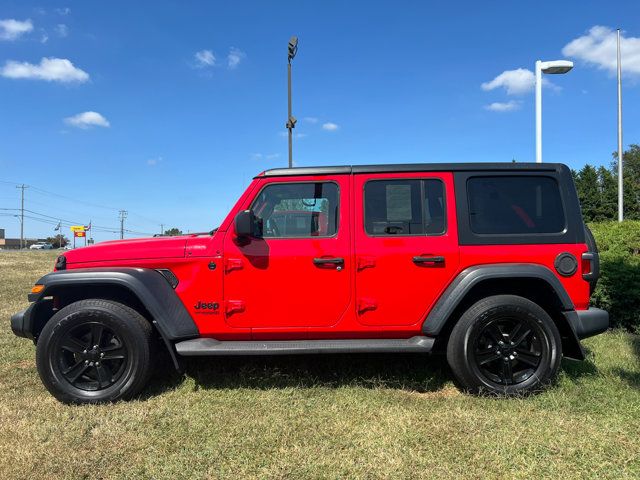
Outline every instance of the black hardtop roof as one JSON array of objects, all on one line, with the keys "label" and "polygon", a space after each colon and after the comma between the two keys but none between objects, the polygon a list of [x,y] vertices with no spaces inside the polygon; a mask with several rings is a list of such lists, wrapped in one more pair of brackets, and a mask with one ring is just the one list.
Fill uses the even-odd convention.
[{"label": "black hardtop roof", "polygon": [[402,164],[356,165],[305,167],[283,168],[269,169],[256,177],[298,176],[305,175],[342,175],[372,173],[415,172],[442,172],[446,171],[457,172],[469,172],[512,171],[516,172],[523,171],[547,171],[559,172],[567,168],[564,164],[554,163],[538,163],[496,162],[494,163],[424,163]]}]

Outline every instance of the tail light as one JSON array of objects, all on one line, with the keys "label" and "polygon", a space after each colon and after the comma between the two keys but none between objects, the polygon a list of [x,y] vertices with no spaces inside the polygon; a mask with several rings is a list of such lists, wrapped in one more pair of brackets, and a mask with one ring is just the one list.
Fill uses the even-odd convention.
[{"label": "tail light", "polygon": [[584,280],[591,282],[598,279],[599,275],[599,254],[595,252],[586,252],[582,254],[582,276]]}]

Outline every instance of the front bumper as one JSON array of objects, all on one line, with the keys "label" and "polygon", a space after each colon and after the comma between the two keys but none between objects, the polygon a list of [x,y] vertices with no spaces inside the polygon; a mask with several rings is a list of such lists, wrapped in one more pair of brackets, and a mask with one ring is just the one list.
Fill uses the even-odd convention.
[{"label": "front bumper", "polygon": [[33,309],[35,304],[31,304],[28,308],[17,313],[11,316],[11,326],[12,330],[15,335],[20,337],[33,339]]},{"label": "front bumper", "polygon": [[609,315],[607,311],[593,307],[586,310],[579,310],[575,311],[575,314],[568,317],[570,323],[576,335],[579,339],[583,339],[605,332],[609,327]]}]

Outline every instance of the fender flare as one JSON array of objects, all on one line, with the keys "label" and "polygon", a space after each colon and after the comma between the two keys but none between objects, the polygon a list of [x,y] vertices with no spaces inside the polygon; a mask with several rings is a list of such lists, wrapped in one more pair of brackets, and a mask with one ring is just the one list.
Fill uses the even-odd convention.
[{"label": "fender flare", "polygon": [[521,263],[523,264],[490,264],[473,266],[462,271],[450,284],[440,297],[423,322],[422,330],[425,335],[432,336],[438,335],[455,310],[472,288],[484,280],[497,279],[530,278],[543,280],[551,287],[556,294],[561,304],[563,312],[575,310],[572,300],[555,274],[549,269],[541,265]]},{"label": "fender flare", "polygon": [[126,267],[116,268],[94,268],[56,271],[43,276],[35,283],[44,285],[44,289],[38,295],[30,295],[30,300],[36,303],[49,296],[68,287],[109,285],[113,285],[125,288],[134,294],[151,315],[153,320],[165,342],[171,342],[199,337],[199,331],[190,315],[174,290],[162,274],[153,269]]}]

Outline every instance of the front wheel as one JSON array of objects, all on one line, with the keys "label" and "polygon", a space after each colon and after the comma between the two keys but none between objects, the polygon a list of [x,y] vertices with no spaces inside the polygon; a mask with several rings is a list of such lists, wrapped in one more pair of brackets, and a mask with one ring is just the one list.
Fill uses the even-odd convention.
[{"label": "front wheel", "polygon": [[556,326],[546,311],[533,302],[522,297],[510,295],[500,295],[486,298],[477,302],[464,313],[452,331],[447,347],[447,360],[460,385],[468,392],[509,395],[524,395],[542,390],[555,380],[562,357],[561,337]]},{"label": "front wheel", "polygon": [[57,399],[65,403],[98,403],[130,398],[141,390],[147,382],[151,373],[151,342],[152,326],[138,312],[122,304],[110,300],[90,299],[76,302],[64,307],[52,317],[43,329],[37,343],[36,361],[39,374],[44,385]]}]

